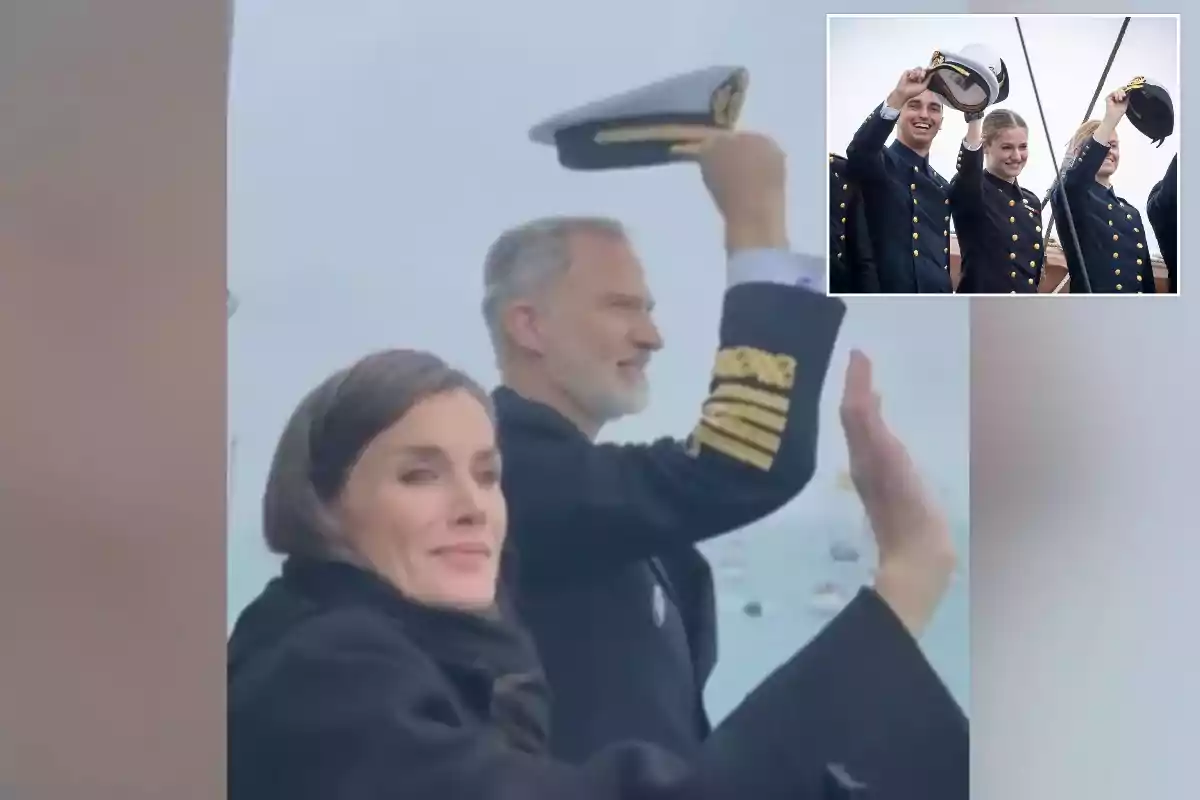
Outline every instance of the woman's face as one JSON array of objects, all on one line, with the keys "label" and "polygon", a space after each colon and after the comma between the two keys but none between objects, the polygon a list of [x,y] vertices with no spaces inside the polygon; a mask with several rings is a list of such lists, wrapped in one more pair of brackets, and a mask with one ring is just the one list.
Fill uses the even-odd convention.
[{"label": "woman's face", "polygon": [[484,610],[494,604],[500,556],[506,530],[506,504],[500,488],[500,463],[493,424],[484,407],[468,391],[456,390],[422,399],[404,417],[373,439],[349,473],[336,513],[352,548],[410,599],[426,605],[467,610]]},{"label": "woman's face", "polygon": [[1028,157],[1028,131],[1022,127],[1011,127],[998,132],[986,147],[986,155],[988,170],[994,175],[1011,181],[1018,177],[1026,164]]}]

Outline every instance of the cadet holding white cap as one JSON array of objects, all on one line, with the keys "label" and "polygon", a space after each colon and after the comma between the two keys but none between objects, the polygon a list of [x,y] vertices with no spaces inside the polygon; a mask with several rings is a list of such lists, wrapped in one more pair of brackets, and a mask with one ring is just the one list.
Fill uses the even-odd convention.
[{"label": "cadet holding white cap", "polygon": [[[920,67],[904,71],[883,104],[874,109],[857,131],[847,149],[848,167],[860,186],[879,279],[881,293],[951,293],[953,288],[949,267],[949,183],[929,164],[929,150],[943,123],[944,99],[929,89],[932,72]],[[885,143],[894,130],[897,139],[889,146]]]}]

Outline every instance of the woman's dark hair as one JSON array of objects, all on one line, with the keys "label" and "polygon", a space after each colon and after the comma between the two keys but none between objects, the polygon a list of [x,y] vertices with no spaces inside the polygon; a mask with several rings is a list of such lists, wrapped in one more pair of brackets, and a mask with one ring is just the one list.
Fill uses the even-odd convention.
[{"label": "woman's dark hair", "polygon": [[374,353],[329,377],[303,399],[286,424],[271,463],[263,499],[263,531],[268,548],[275,553],[318,558],[349,555],[328,507],[339,496],[348,474],[368,444],[425,398],[457,390],[469,391],[492,415],[490,397],[476,381],[429,352],[398,349]]}]

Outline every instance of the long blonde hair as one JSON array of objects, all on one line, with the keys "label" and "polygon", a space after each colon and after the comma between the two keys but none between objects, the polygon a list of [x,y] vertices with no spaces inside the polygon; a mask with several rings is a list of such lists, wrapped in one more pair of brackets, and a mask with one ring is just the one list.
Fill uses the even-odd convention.
[{"label": "long blonde hair", "polygon": [[1075,156],[1083,143],[1097,131],[1100,125],[1100,121],[1094,119],[1083,123],[1078,127],[1069,144],[1067,150],[1067,154],[1071,156]]}]

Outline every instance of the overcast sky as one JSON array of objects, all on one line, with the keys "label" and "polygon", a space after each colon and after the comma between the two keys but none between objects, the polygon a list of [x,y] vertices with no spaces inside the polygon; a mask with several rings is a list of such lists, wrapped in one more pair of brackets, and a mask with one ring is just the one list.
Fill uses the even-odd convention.
[{"label": "overcast sky", "polygon": [[[842,154],[862,121],[890,92],[904,69],[927,65],[934,50],[956,51],[972,42],[986,45],[1004,60],[1012,83],[1009,98],[995,107],[1016,110],[1029,125],[1029,162],[1018,181],[1043,197],[1055,174],[1050,151],[1060,166],[1066,147],[1084,116],[1120,29],[1122,17],[1027,15],[1019,19],[1053,146],[1047,140],[1014,17],[977,15],[954,17],[834,17],[829,21],[829,150]],[[1166,86],[1179,114],[1177,20],[1173,17],[1133,17],[1090,118],[1103,116],[1105,95],[1140,75]],[[1157,148],[1125,120],[1119,126],[1121,162],[1113,180],[1114,190],[1144,213],[1149,190],[1162,178],[1180,143],[1178,131]],[[934,141],[930,157],[932,166],[948,179],[953,177],[958,150],[967,127],[960,112],[947,108],[943,128]],[[1159,250],[1151,228],[1145,228],[1152,252]]]},{"label": "overcast sky", "polygon": [[[583,212],[616,215],[631,225],[648,269],[668,347],[651,366],[655,397],[649,411],[606,432],[610,438],[637,439],[689,431],[710,377],[724,276],[721,230],[693,165],[587,176],[562,170],[551,150],[528,142],[527,128],[552,113],[679,72],[714,64],[746,65],[752,75],[743,123],[774,135],[790,154],[790,229],[795,250],[824,255],[827,237],[827,162],[819,92],[826,35],[824,15],[787,0],[637,2],[618,0],[592,7],[537,0],[400,4],[384,0],[248,2],[238,4],[231,80],[229,281],[241,304],[230,324],[230,427],[238,449],[232,463],[229,610],[231,620],[277,568],[260,543],[259,506],[268,461],[284,421],[302,395],[332,371],[373,349],[399,345],[432,349],[490,384],[496,377],[479,310],[482,259],[489,242],[506,226],[541,214]],[[965,549],[968,469],[968,332],[966,303],[940,298],[862,298],[852,303],[827,387],[819,476],[797,501],[744,537],[743,561],[763,567],[719,575],[724,607],[746,594],[762,601],[768,612],[759,620],[723,613],[723,661],[713,688],[717,713],[817,630],[823,619],[802,608],[810,587],[835,571],[824,554],[833,524],[859,530],[862,517],[834,479],[847,461],[835,412],[848,350],[857,345],[874,357],[887,413],[951,508]],[[966,701],[966,585],[950,603],[934,658]],[[772,642],[774,649],[738,647],[738,643]]]}]

